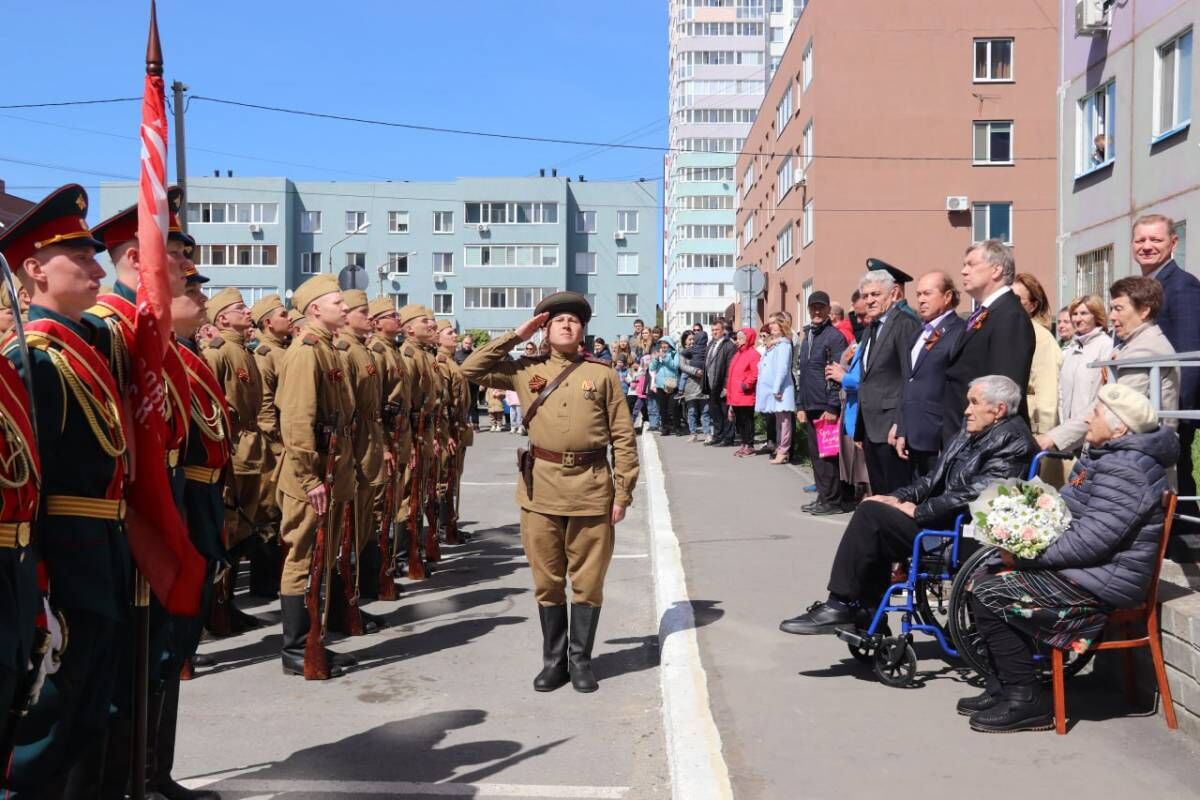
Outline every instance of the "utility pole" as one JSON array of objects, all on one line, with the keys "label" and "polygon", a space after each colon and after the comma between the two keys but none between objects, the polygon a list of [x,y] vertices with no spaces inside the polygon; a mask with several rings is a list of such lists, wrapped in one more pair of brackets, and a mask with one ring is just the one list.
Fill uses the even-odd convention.
[{"label": "utility pole", "polygon": [[180,211],[179,218],[179,224],[185,233],[188,226],[186,209],[187,193],[187,184],[184,115],[184,92],[188,90],[188,86],[177,80],[172,83],[174,120],[174,142],[176,166],[176,181],[182,192],[185,205]]}]

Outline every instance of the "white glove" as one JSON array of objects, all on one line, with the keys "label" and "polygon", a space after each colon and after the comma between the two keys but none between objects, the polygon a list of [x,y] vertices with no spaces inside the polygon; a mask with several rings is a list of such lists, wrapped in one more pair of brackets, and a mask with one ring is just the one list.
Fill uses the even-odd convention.
[{"label": "white glove", "polygon": [[[30,705],[36,704],[47,675],[56,673],[61,665],[61,660],[64,649],[64,627],[61,620],[50,608],[44,597],[43,602],[50,642],[37,667],[37,672],[33,685],[30,690]],[[34,665],[30,663],[29,668],[32,669]]]}]

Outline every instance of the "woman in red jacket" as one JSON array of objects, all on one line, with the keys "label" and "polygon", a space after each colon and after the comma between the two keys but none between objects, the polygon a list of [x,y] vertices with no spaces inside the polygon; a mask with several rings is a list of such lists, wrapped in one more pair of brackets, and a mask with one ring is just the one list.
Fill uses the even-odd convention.
[{"label": "woman in red jacket", "polygon": [[743,445],[733,454],[740,457],[753,455],[755,393],[760,355],[755,348],[756,332],[747,326],[739,331],[736,338],[738,348],[730,363],[726,385],[726,398],[729,408],[729,418],[735,421],[736,429]]}]

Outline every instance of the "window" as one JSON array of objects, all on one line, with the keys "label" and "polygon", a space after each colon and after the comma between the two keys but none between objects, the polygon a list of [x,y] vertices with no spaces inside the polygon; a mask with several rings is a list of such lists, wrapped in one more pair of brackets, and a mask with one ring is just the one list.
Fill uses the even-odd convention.
[{"label": "window", "polygon": [[814,122],[810,120],[803,133],[802,147],[803,153],[803,164],[805,172],[809,167],[814,159],[813,151],[814,139]]},{"label": "window", "polygon": [[[196,246],[194,253],[194,263],[198,266],[274,266],[278,264],[278,245],[255,245],[206,244]],[[319,261],[315,271],[319,271]]]},{"label": "window", "polygon": [[752,160],[743,174],[741,188],[743,198],[748,195],[753,185],[755,173],[754,170],[754,163]]},{"label": "window", "polygon": [[789,221],[785,229],[777,236],[777,251],[776,266],[781,267],[787,263],[792,257],[792,243],[793,228],[792,223]]},{"label": "window", "polygon": [[732,269],[734,265],[734,256],[730,254],[719,255],[711,254],[680,254],[675,257],[673,268],[678,269]]},{"label": "window", "polygon": [[802,71],[803,75],[802,84],[803,91],[807,91],[812,82],[813,72],[813,44],[810,39],[803,53],[802,62]]},{"label": "window", "polygon": [[743,247],[748,246],[754,237],[754,216],[752,212],[743,225],[742,234],[742,243]]},{"label": "window", "polygon": [[1012,203],[1004,202],[996,203],[975,203],[972,207],[973,231],[973,241],[977,243],[991,239],[998,240],[1006,244],[1012,244]]},{"label": "window", "polygon": [[210,223],[276,224],[277,220],[278,203],[215,203],[207,202],[205,203],[187,203],[188,222],[203,224]]},{"label": "window", "polygon": [[1110,81],[1078,101],[1077,128],[1076,176],[1107,165],[1115,159],[1114,136],[1116,112],[1116,96],[1115,81]]},{"label": "window", "polygon": [[389,273],[395,273],[408,274],[409,270],[408,265],[408,253],[400,252],[389,252],[387,258],[387,268]]},{"label": "window", "polygon": [[727,194],[720,195],[687,195],[676,198],[675,208],[683,210],[734,210],[734,197]]},{"label": "window", "polygon": [[454,273],[453,252],[432,252],[433,262],[433,271],[435,275],[450,275]]},{"label": "window", "polygon": [[558,249],[557,245],[468,245],[465,249],[465,266],[472,267],[507,266],[530,267],[555,267],[559,265]]},{"label": "window", "polygon": [[433,308],[435,315],[453,315],[454,311],[453,296],[451,293],[433,293]]},{"label": "window", "polygon": [[688,167],[679,169],[676,173],[677,179],[681,182],[731,182],[734,178],[734,167]]},{"label": "window", "polygon": [[366,265],[366,252],[347,252],[345,255],[345,266],[361,268],[365,269]]},{"label": "window", "polygon": [[636,210],[618,210],[617,215],[617,230],[629,233],[637,233],[639,229],[639,212]]},{"label": "window", "polygon": [[616,266],[618,275],[635,275],[639,274],[639,257],[637,253],[623,253],[617,253]]},{"label": "window", "polygon": [[491,223],[498,224],[557,224],[557,203],[531,202],[490,202],[469,202],[465,204],[465,221],[469,224]]},{"label": "window", "polygon": [[776,136],[780,136],[793,116],[793,111],[791,85],[789,84],[777,108],[776,121]]},{"label": "window", "polygon": [[808,247],[814,240],[814,212],[813,201],[805,203],[803,211],[802,240],[802,247]]},{"label": "window", "polygon": [[592,293],[585,293],[585,298],[589,306],[592,310],[592,316],[593,320],[597,316],[598,308],[596,297],[596,294]]},{"label": "window", "polygon": [[1013,38],[996,38],[994,39],[974,39],[974,81],[979,82],[1008,82],[1013,80]]},{"label": "window", "polygon": [[638,310],[637,295],[630,293],[619,293],[617,296],[617,314],[620,316],[633,316],[638,314]]},{"label": "window", "polygon": [[301,233],[320,233],[322,230],[322,211],[303,211],[301,217]]},{"label": "window", "polygon": [[676,227],[676,236],[680,239],[731,239],[733,235],[733,225],[681,225]]},{"label": "window", "polygon": [[1105,298],[1111,279],[1113,259],[1113,246],[1111,244],[1076,256],[1075,273],[1075,287],[1074,296],[1096,295]]},{"label": "window", "polygon": [[358,233],[366,226],[367,220],[367,215],[365,211],[347,211],[345,215],[345,233]]},{"label": "window", "polygon": [[1187,270],[1186,258],[1187,244],[1187,220],[1179,220],[1175,222],[1175,233],[1178,238],[1177,244],[1173,254],[1174,260],[1181,269]]},{"label": "window", "polygon": [[1009,121],[1004,122],[980,121],[974,123],[974,132],[973,141],[974,153],[973,158],[975,164],[1013,164],[1012,143],[1013,123]]},{"label": "window", "polygon": [[532,309],[545,297],[557,291],[551,287],[465,287],[465,309]]},{"label": "window", "polygon": [[1155,136],[1174,132],[1190,122],[1191,75],[1192,67],[1192,29],[1188,30],[1157,48],[1155,68],[1155,100],[1156,116],[1154,130]]},{"label": "window", "polygon": [[596,233],[596,211],[578,211],[576,215],[575,224],[575,233]]},{"label": "window", "polygon": [[408,293],[391,293],[397,309],[401,308],[408,304]]},{"label": "window", "polygon": [[321,258],[322,254],[319,252],[301,252],[301,260],[300,273],[306,275],[313,274],[317,274],[321,272]]},{"label": "window", "polygon": [[784,34],[784,26],[770,26],[769,31],[769,37],[768,41],[773,43],[783,41],[785,37]]},{"label": "window", "polygon": [[409,211],[388,211],[388,227],[389,233],[397,233],[404,234],[409,232]]},{"label": "window", "polygon": [[776,202],[782,201],[794,184],[794,176],[793,159],[789,156],[784,158],[784,162],[777,173]]},{"label": "window", "polygon": [[575,254],[575,274],[580,275],[593,275],[597,273],[596,254],[591,252],[579,252]]},{"label": "window", "polygon": [[453,211],[433,211],[433,233],[446,234],[452,233],[454,228]]}]

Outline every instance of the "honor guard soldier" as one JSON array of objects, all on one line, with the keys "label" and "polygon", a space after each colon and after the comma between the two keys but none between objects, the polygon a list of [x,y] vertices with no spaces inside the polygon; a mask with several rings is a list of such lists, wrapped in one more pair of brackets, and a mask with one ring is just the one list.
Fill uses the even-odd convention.
[{"label": "honor guard soldier", "polygon": [[[42,497],[36,545],[52,611],[62,619],[63,646],[58,671],[48,676],[39,698],[16,729],[16,745],[8,778],[9,797],[59,797],[69,783],[96,791],[102,760],[110,701],[113,696],[121,627],[129,624],[132,568],[124,530],[126,463],[126,437],[119,390],[108,368],[109,329],[84,322],[84,312],[95,302],[104,271],[94,256],[105,248],[86,225],[87,194],[74,183],[56,190],[0,234],[0,248],[32,297],[26,332],[36,404],[35,419],[42,470]],[[23,370],[18,343],[11,339],[4,346],[4,354]]]},{"label": "honor guard soldier", "polygon": [[363,587],[372,598],[378,595],[378,541],[368,555],[367,548],[375,533],[372,514],[375,498],[386,482],[394,463],[382,422],[383,379],[374,357],[365,343],[373,331],[366,292],[349,288],[341,293],[348,310],[347,323],[336,336],[334,345],[342,360],[354,410],[354,456],[356,475],[356,494],[352,520],[353,540],[343,542],[339,552],[339,564],[333,582],[331,629],[350,635],[358,635],[382,627],[382,618],[362,611],[357,605]]},{"label": "honor guard soldier", "polygon": [[398,314],[392,298],[378,296],[367,305],[373,331],[366,344],[381,375],[384,402],[383,409],[383,425],[388,447],[393,456],[391,471],[376,495],[373,508],[373,526],[379,537],[380,572],[377,582],[378,600],[396,600],[398,588],[394,578],[396,554],[395,517],[402,500],[404,467],[408,464],[412,450],[413,429],[410,421],[411,393],[406,372],[397,348],[396,338],[400,328]]},{"label": "honor guard soldier", "polygon": [[[542,630],[544,667],[533,683],[537,691],[551,691],[570,681],[577,691],[590,692],[597,688],[590,661],[603,595],[603,582],[614,550],[614,526],[624,518],[639,471],[635,438],[629,411],[617,375],[610,366],[578,351],[592,310],[583,295],[561,291],[541,300],[532,318],[513,331],[477,349],[461,366],[466,377],[488,387],[518,392],[531,445],[518,453],[521,472],[516,498],[521,510],[521,537],[533,574]],[[508,352],[543,328],[551,349],[549,355],[511,360]],[[568,624],[565,585],[569,575],[573,600]]]},{"label": "honor guard soldier", "polygon": [[457,488],[466,446],[474,439],[467,413],[468,392],[467,383],[454,359],[457,337],[452,320],[443,319],[437,322],[437,349],[435,361],[445,387],[443,392],[449,440],[452,444],[442,454],[439,472],[438,501],[438,521],[448,544],[458,544],[460,540],[457,524]]},{"label": "honor guard soldier", "polygon": [[291,322],[278,294],[270,294],[261,298],[250,310],[251,321],[257,332],[258,345],[253,350],[261,379],[262,389],[258,425],[263,441],[263,455],[261,489],[255,520],[258,528],[268,534],[250,551],[250,593],[272,600],[278,596],[279,575],[282,555],[278,535],[280,513],[276,499],[278,464],[282,451],[275,398],[279,370],[291,338]]},{"label": "honor guard soldier", "polygon": [[[234,432],[231,440],[233,447],[232,469],[226,479],[226,515],[225,528],[227,555],[230,567],[229,579],[224,582],[225,598],[216,598],[215,603],[227,603],[231,631],[235,633],[257,627],[260,621],[237,608],[232,599],[239,559],[256,548],[254,537],[258,537],[254,522],[260,494],[264,446],[257,425],[261,404],[262,381],[255,358],[245,347],[245,336],[250,327],[250,313],[238,289],[228,286],[209,298],[207,309],[209,320],[219,332],[201,352],[223,388]],[[219,635],[225,631],[212,630]]]},{"label": "honor guard soldier", "polygon": [[294,308],[288,311],[288,319],[290,324],[289,335],[289,345],[291,340],[297,338],[304,319],[304,315]]},{"label": "honor guard soldier", "polygon": [[405,521],[409,540],[408,575],[413,578],[425,578],[425,561],[436,562],[439,558],[436,536],[422,537],[422,520],[429,491],[429,479],[434,466],[435,452],[439,447],[435,433],[438,422],[439,405],[434,376],[433,360],[426,349],[433,341],[436,334],[434,314],[424,306],[411,304],[400,309],[398,316],[404,341],[400,348],[401,362],[410,379],[411,402],[414,434],[413,450],[405,480],[405,494],[399,517]]},{"label": "honor guard soldier", "polygon": [[[280,587],[283,634],[282,659],[283,673],[321,680],[341,675],[345,666],[355,663],[350,656],[325,652],[322,643],[330,593],[328,576],[331,559],[355,498],[354,465],[350,422],[353,412],[344,369],[333,346],[334,336],[346,322],[347,310],[334,275],[317,275],[296,289],[293,299],[296,309],[307,313],[300,332],[289,347],[280,374],[276,395],[283,449],[277,498],[282,512],[281,532],[286,552]],[[310,647],[309,637],[317,637]]]}]

